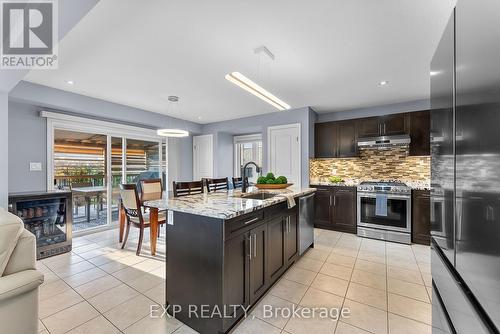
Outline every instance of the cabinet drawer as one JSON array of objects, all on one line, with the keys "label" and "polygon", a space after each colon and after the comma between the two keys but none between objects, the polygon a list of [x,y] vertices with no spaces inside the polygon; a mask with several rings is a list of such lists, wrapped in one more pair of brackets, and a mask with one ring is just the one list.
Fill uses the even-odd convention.
[{"label": "cabinet drawer", "polygon": [[267,207],[263,210],[264,212],[264,217],[265,219],[269,219],[275,217],[279,215],[283,215],[283,214],[287,209],[287,202],[283,202],[269,207]]},{"label": "cabinet drawer", "polygon": [[264,217],[263,210],[256,211],[258,212],[248,214],[225,221],[225,231],[226,239],[231,238],[229,237],[235,236],[247,230],[252,226],[260,222],[262,222]]}]

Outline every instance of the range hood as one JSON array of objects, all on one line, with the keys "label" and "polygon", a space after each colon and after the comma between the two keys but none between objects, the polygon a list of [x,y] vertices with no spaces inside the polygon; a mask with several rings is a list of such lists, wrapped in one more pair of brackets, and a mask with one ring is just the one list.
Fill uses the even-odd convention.
[{"label": "range hood", "polygon": [[409,135],[394,135],[390,136],[366,137],[357,139],[357,144],[359,148],[380,147],[401,146],[405,146],[409,145],[411,140]]}]

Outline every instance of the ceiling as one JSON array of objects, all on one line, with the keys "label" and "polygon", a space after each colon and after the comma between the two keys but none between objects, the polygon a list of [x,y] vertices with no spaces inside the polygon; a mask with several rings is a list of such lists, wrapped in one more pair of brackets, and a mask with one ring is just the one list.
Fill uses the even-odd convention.
[{"label": "ceiling", "polygon": [[[429,63],[453,7],[452,1],[420,0],[317,0],[313,1],[265,0],[244,1],[230,0],[208,1],[180,0],[101,0],[59,44],[59,70],[33,70],[25,77],[27,81],[197,122],[207,123],[279,111],[224,79],[225,74],[238,70],[295,108],[310,106],[319,113],[346,110],[429,98]],[[275,56],[274,62],[262,54],[255,54],[253,49],[265,45]],[[170,95],[179,95],[180,101],[174,109],[166,98]],[[389,80],[389,85],[379,86],[381,80]],[[67,80],[74,81],[74,85],[66,84]]]}]

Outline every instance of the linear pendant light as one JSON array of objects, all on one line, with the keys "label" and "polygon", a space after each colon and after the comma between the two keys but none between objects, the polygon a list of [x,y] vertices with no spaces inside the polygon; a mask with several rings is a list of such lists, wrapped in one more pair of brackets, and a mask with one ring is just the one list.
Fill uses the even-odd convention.
[{"label": "linear pendant light", "polygon": [[229,81],[256,96],[280,110],[287,110],[291,108],[288,104],[278,98],[254,82],[238,72],[233,72],[229,74],[226,74],[225,78]]}]

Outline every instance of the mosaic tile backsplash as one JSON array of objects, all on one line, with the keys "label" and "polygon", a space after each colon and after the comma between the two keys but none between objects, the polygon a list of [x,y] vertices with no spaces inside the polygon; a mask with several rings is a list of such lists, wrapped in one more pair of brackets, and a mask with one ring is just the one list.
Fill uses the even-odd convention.
[{"label": "mosaic tile backsplash", "polygon": [[310,159],[310,178],[322,180],[330,176],[335,175],[348,179],[379,180],[386,180],[391,179],[425,181],[430,180],[430,156],[408,156],[408,147],[391,147],[387,148],[370,148],[360,150],[360,157],[350,158]]}]

